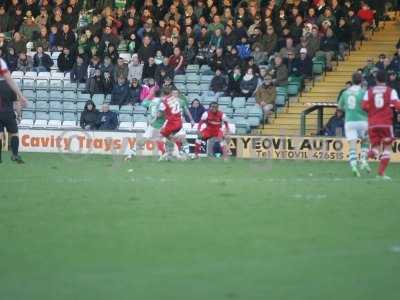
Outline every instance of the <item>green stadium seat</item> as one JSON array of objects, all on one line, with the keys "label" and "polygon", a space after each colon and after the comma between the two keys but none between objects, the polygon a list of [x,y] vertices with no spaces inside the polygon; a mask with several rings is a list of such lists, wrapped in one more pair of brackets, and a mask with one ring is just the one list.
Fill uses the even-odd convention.
[{"label": "green stadium seat", "polygon": [[232,101],[232,107],[235,108],[244,108],[246,103],[246,101],[245,97],[234,97]]},{"label": "green stadium seat", "polygon": [[232,101],[231,97],[227,96],[223,96],[218,98],[218,103],[219,105],[232,106]]},{"label": "green stadium seat", "polygon": [[37,79],[36,82],[36,89],[39,90],[46,90],[46,92],[49,88],[49,80],[47,79]]},{"label": "green stadium seat", "polygon": [[63,91],[74,91],[74,93],[77,89],[77,83],[74,83],[69,80],[64,80],[63,83]]},{"label": "green stadium seat", "polygon": [[63,106],[61,101],[54,100],[49,102],[49,110],[51,111],[58,112],[56,111],[60,112],[63,111]]},{"label": "green stadium seat", "polygon": [[93,94],[92,99],[92,100],[95,104],[97,106],[101,106],[104,102],[105,98],[104,94]]},{"label": "green stadium seat", "polygon": [[143,115],[147,112],[147,108],[141,105],[135,105],[133,108],[133,114],[138,114],[138,115],[142,114]]},{"label": "green stadium seat", "polygon": [[66,112],[71,112],[75,113],[76,111],[76,104],[72,101],[63,101],[63,111]]},{"label": "green stadium seat", "polygon": [[200,79],[200,83],[203,84],[208,84],[208,85],[210,84],[212,79],[213,79],[214,75],[202,75]]},{"label": "green stadium seat", "polygon": [[33,125],[34,128],[46,128],[48,123],[49,118],[49,114],[47,112],[39,111],[35,113],[35,121]]},{"label": "green stadium seat", "polygon": [[49,85],[49,89],[51,90],[62,91],[63,89],[63,81],[59,79],[50,79]]},{"label": "green stadium seat", "polygon": [[241,107],[239,108],[235,108],[233,116],[236,118],[237,117],[242,117],[247,118],[248,112],[246,108],[245,107]]},{"label": "green stadium seat", "polygon": [[260,118],[256,117],[249,117],[247,120],[251,128],[252,127],[254,128],[259,126],[260,124]]},{"label": "green stadium seat", "polygon": [[49,94],[49,101],[56,101],[61,100],[63,99],[63,95],[60,90],[51,90]]},{"label": "green stadium seat", "polygon": [[217,102],[218,100],[219,99],[215,96],[205,95],[201,97],[201,103],[204,105],[208,105],[212,102]]},{"label": "green stadium seat", "polygon": [[50,112],[49,115],[49,120],[47,126],[47,128],[60,128],[62,124],[62,117],[61,112]]},{"label": "green stadium seat", "polygon": [[29,100],[27,101],[31,101],[36,102],[36,92],[32,90],[28,89],[30,90],[23,90],[22,92],[24,96]]},{"label": "green stadium seat", "polygon": [[80,91],[79,93],[78,91],[77,98],[77,102],[85,102],[85,103],[89,100],[91,100],[91,95],[87,93],[83,93]]},{"label": "green stadium seat", "polygon": [[185,84],[186,82],[186,75],[175,75],[174,80],[173,80],[175,84]]},{"label": "green stadium seat", "polygon": [[124,105],[119,108],[120,113],[128,114],[132,114],[133,110],[133,106],[131,105]]},{"label": "green stadium seat", "polygon": [[[186,75],[186,83],[189,84],[194,84],[198,85],[200,82],[200,76],[194,73],[190,73]],[[187,90],[190,91],[190,89]]]},{"label": "green stadium seat", "polygon": [[75,102],[77,98],[77,94],[73,91],[64,91],[63,94],[63,101],[71,101]]},{"label": "green stadium seat", "polygon": [[37,100],[44,101],[49,101],[49,93],[47,91],[43,90],[39,90],[36,92],[36,96]]},{"label": "green stadium seat", "polygon": [[19,127],[25,128],[29,128],[33,127],[35,116],[35,115],[33,111],[23,111],[22,113],[22,117],[20,122]]},{"label": "green stadium seat", "polygon": [[194,83],[191,84],[187,84],[186,86],[186,90],[191,92],[192,93],[198,93],[196,94],[200,93],[200,85],[196,84],[192,84]]},{"label": "green stadium seat", "polygon": [[251,117],[255,117],[259,119],[259,120],[262,119],[263,115],[263,112],[261,108],[257,105],[255,105],[247,107],[248,115],[249,119]]},{"label": "green stadium seat", "polygon": [[110,105],[109,107],[110,111],[117,112],[119,111],[119,106],[117,105]]},{"label": "green stadium seat", "polygon": [[22,83],[22,87],[24,90],[29,89],[34,90],[35,88],[35,81],[34,79],[24,78]]},{"label": "green stadium seat", "polygon": [[77,102],[77,110],[78,112],[82,112],[83,111],[86,104],[86,102]]},{"label": "green stadium seat", "polygon": [[36,101],[36,111],[47,112],[49,111],[49,105],[47,101],[38,101],[40,100]]}]

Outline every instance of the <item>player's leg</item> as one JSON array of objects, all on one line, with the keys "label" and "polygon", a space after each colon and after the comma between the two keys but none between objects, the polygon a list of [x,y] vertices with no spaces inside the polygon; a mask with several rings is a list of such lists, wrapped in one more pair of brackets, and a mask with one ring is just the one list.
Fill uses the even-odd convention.
[{"label": "player's leg", "polygon": [[199,130],[198,137],[195,142],[195,157],[198,158],[201,151],[201,148],[203,143],[207,143],[207,140],[210,138],[209,131],[206,126],[206,128]]},{"label": "player's leg", "polygon": [[371,144],[371,148],[368,152],[368,158],[373,159],[377,159],[380,153],[381,147],[381,140],[379,135],[378,128],[370,128],[368,131],[369,139]]},{"label": "player's leg", "polygon": [[357,140],[358,136],[357,135],[357,131],[355,127],[355,123],[353,122],[346,122],[345,127],[345,131],[346,137],[348,141],[349,147],[349,163],[352,171],[355,176],[360,177],[360,172],[358,171],[357,164],[357,148],[356,150],[357,144]]},{"label": "player's leg", "polygon": [[383,150],[380,156],[380,160],[378,170],[378,175],[382,177],[381,178],[385,179],[389,179],[391,178],[387,176],[386,177],[385,172],[389,164],[392,151],[392,146],[393,138],[391,132],[390,134],[390,129],[387,129],[385,135],[386,137],[382,138]]},{"label": "player's leg", "polygon": [[14,113],[12,113],[9,117],[6,123],[6,128],[10,136],[10,141],[12,156],[11,155],[11,160],[19,164],[25,163],[22,159],[19,154],[19,140],[18,127]]},{"label": "player's leg", "polygon": [[371,169],[368,163],[368,154],[369,146],[368,133],[367,135],[368,130],[368,126],[367,122],[362,122],[361,124],[360,122],[360,127],[358,130],[358,134],[361,141],[360,165],[361,170],[363,170],[369,173],[371,172]]},{"label": "player's leg", "polygon": [[[2,149],[3,145],[4,135],[3,131],[1,131],[0,132],[0,163],[2,163]],[[1,127],[0,129],[1,130]]]}]

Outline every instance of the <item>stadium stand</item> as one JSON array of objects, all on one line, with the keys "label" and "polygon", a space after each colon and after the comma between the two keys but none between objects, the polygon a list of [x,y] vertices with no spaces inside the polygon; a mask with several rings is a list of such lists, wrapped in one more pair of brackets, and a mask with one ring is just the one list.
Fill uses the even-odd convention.
[{"label": "stadium stand", "polygon": [[[110,93],[120,76],[126,78],[130,87],[130,99],[120,107],[111,107],[119,114],[120,130],[144,129],[146,108],[140,105],[142,101],[149,100],[143,90],[152,89],[151,78],[159,88],[174,84],[190,102],[197,98],[205,106],[215,100],[232,121],[238,133],[255,132],[269,134],[281,133],[283,129],[289,134],[295,134],[298,128],[296,117],[304,107],[306,101],[326,99],[338,91],[339,85],[337,80],[349,75],[348,65],[364,55],[374,55],[382,51],[378,44],[384,41],[385,46],[395,38],[394,27],[390,24],[372,37],[368,31],[373,33],[378,27],[384,13],[380,8],[372,20],[364,17],[375,8],[372,1],[369,6],[350,1],[345,5],[334,3],[315,5],[315,1],[207,1],[205,6],[199,5],[199,1],[175,1],[160,5],[151,0],[141,1],[118,1],[117,6],[111,1],[101,2],[104,6],[94,5],[93,1],[67,1],[45,2],[32,0],[29,5],[19,1],[3,4],[8,21],[0,22],[0,54],[7,62],[18,85],[22,87],[24,95],[32,102],[25,109],[20,126],[40,128],[53,127],[77,127],[79,116],[86,101],[92,100],[97,107],[111,101]],[[276,90],[276,97],[273,102],[276,119],[268,118],[270,124],[258,131],[254,130],[267,119],[253,96],[256,90],[263,83],[266,76],[272,77]],[[228,87],[223,94],[210,94],[210,84],[217,68],[222,70]],[[315,86],[310,93],[301,93],[308,82]],[[17,10],[22,10],[24,18],[12,21]],[[371,39],[360,50],[349,54],[351,50],[359,48],[362,40]],[[65,48],[69,49],[73,58],[73,65],[67,62],[71,60],[65,52]],[[170,5],[178,9],[174,15],[168,12]],[[314,80],[321,76],[326,78],[322,83]],[[64,12],[72,9],[74,18]],[[277,56],[284,58],[282,64],[277,62]],[[140,81],[138,87],[130,84],[136,80]],[[291,103],[291,98],[300,98],[299,102]],[[328,90],[324,84],[328,82],[333,85]],[[346,65],[338,62],[343,59],[348,59]],[[16,32],[22,33],[22,40],[17,37]],[[277,113],[286,109],[288,114]],[[45,53],[36,50],[41,47]],[[333,66],[335,72],[328,72]]]}]

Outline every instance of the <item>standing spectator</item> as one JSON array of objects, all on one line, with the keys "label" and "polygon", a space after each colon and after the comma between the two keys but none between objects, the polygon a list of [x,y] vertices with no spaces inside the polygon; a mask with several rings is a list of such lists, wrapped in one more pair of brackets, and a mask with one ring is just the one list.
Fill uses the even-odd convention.
[{"label": "standing spectator", "polygon": [[139,80],[143,79],[142,78],[143,71],[143,67],[144,67],[142,63],[140,63],[139,58],[137,54],[133,54],[132,57],[132,59],[129,65],[128,66],[129,71],[128,74],[128,81],[130,82],[135,78]]},{"label": "standing spectator", "polygon": [[116,82],[120,76],[121,77],[128,78],[129,70],[128,65],[127,65],[122,57],[119,57],[116,65],[114,69],[114,73],[113,78],[114,76],[114,82]]},{"label": "standing spectator", "polygon": [[114,86],[111,93],[111,104],[113,105],[117,105],[121,106],[127,104],[129,101],[130,92],[129,91],[129,87],[126,81],[125,77],[122,76],[118,78],[117,82]]},{"label": "standing spectator", "polygon": [[400,73],[400,43],[398,43],[397,47],[397,51],[392,60],[390,65],[390,69],[391,69],[397,73]]},{"label": "standing spectator", "polygon": [[264,114],[264,118],[267,119],[271,114],[274,108],[276,96],[276,89],[274,85],[273,84],[272,79],[270,76],[266,76],[263,82],[257,89],[255,93],[255,98],[257,103],[262,109]]},{"label": "standing spectator", "polygon": [[33,58],[33,71],[38,72],[49,72],[52,65],[53,65],[53,61],[49,55],[43,52],[43,49],[40,45],[38,48],[37,46],[37,51]]},{"label": "standing spectator", "polygon": [[174,69],[174,73],[175,75],[180,74],[184,74],[185,72],[185,63],[184,58],[179,47],[175,47],[173,51],[173,55],[169,57],[169,65]]},{"label": "standing spectator", "polygon": [[[195,123],[199,123],[203,114],[206,110],[203,105],[202,105],[198,99],[194,99],[191,104],[189,109],[190,115],[191,113],[192,118]],[[185,113],[185,118],[186,122],[191,122],[190,117],[186,114]]]},{"label": "standing spectator", "polygon": [[374,11],[370,9],[370,7],[364,2],[357,14],[357,15],[361,21],[361,25],[363,37],[364,39],[368,39],[366,37],[366,33],[368,29],[370,26],[374,26]]},{"label": "standing spectator", "polygon": [[57,61],[57,65],[60,72],[65,72],[63,73],[69,72],[71,71],[74,65],[75,59],[71,54],[69,48],[65,47],[60,55],[58,56]]},{"label": "standing spectator", "polygon": [[275,73],[275,85],[279,87],[286,87],[288,84],[288,76],[289,78],[288,70],[285,64],[283,64],[283,62],[282,57],[278,56],[276,56],[274,60],[275,70],[274,75]]},{"label": "standing spectator", "polygon": [[340,58],[344,59],[346,51],[350,46],[351,45],[352,33],[350,28],[345,19],[346,18],[340,18],[339,21],[335,34],[339,43],[338,50],[339,48]]},{"label": "standing spectator", "polygon": [[246,97],[251,97],[254,93],[257,87],[258,83],[258,78],[253,74],[253,70],[252,68],[248,68],[240,83],[241,94]]},{"label": "standing spectator", "polygon": [[388,81],[387,85],[393,89],[396,90],[397,93],[400,94],[400,80],[398,80],[397,75],[394,71],[392,71],[392,70],[388,72]]},{"label": "standing spectator", "polygon": [[107,104],[103,104],[101,112],[99,113],[96,125],[99,130],[116,130],[118,126],[118,118],[116,113],[111,111],[110,112],[109,105]]},{"label": "standing spectator", "polygon": [[70,78],[71,82],[86,83],[87,79],[87,66],[81,56],[78,56],[74,65],[70,73]]},{"label": "standing spectator", "polygon": [[25,73],[32,70],[33,66],[33,62],[32,58],[25,53],[26,52],[21,52],[18,59],[17,66],[18,71],[21,71]]},{"label": "standing spectator", "polygon": [[362,34],[361,21],[355,14],[354,10],[352,8],[348,10],[347,15],[348,22],[351,30],[352,35],[351,38],[351,50],[355,51],[355,47],[356,41],[360,39]]},{"label": "standing spectator", "polygon": [[89,100],[85,105],[83,112],[81,113],[80,122],[80,127],[85,130],[93,130],[97,129],[97,121],[99,117],[99,112],[96,108],[95,103],[91,100]]},{"label": "standing spectator", "polygon": [[328,70],[332,70],[332,60],[335,56],[338,50],[338,42],[336,38],[333,34],[332,28],[328,28],[324,37],[322,37],[320,47],[320,51],[318,51],[316,55],[325,57],[326,61],[326,65]]},{"label": "standing spectator", "polygon": [[226,91],[228,86],[227,85],[226,79],[223,75],[220,68],[215,70],[215,75],[212,79],[210,83],[210,91],[209,93],[214,96],[219,97],[223,95]]},{"label": "standing spectator", "polygon": [[57,38],[57,46],[60,50],[61,49],[65,48],[74,49],[75,45],[75,33],[70,30],[70,26],[68,24],[64,24],[62,27],[62,31],[59,34]]}]

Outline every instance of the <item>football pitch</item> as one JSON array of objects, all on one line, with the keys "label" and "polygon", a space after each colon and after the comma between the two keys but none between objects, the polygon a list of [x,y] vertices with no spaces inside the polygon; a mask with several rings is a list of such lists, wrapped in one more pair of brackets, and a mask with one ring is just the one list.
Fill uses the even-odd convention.
[{"label": "football pitch", "polygon": [[356,178],[352,177],[348,164],[343,162],[288,161],[208,160],[160,163],[151,158],[138,158],[126,164],[121,157],[99,156],[71,156],[51,154],[23,154],[26,165],[13,165],[5,153],[0,169],[0,299],[9,300],[83,300],[123,299],[146,300],[296,299],[315,300],[400,299],[400,164],[390,164],[388,174],[394,178],[390,183],[378,180],[372,175]]}]

